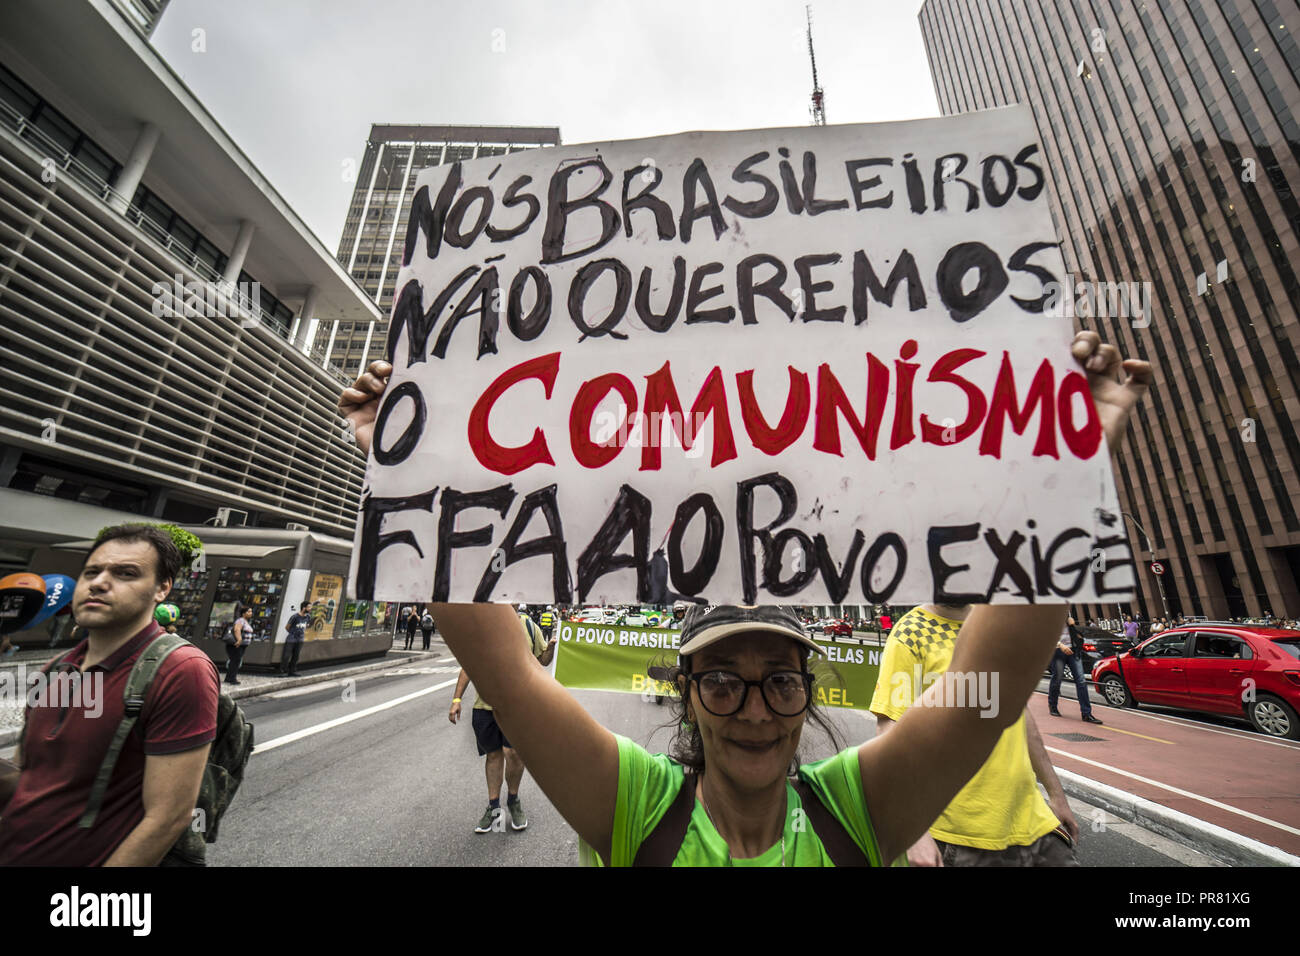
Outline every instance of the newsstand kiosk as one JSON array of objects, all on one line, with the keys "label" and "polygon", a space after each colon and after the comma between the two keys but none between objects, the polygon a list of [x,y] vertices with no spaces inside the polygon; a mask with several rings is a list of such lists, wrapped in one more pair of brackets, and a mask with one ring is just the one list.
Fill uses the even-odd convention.
[{"label": "newsstand kiosk", "polygon": [[[167,600],[181,609],[176,631],[209,654],[220,666],[226,658],[222,634],[233,621],[237,607],[252,606],[255,638],[245,653],[243,668],[278,668],[288,619],[306,599],[315,603],[299,661],[299,666],[379,656],[391,649],[393,632],[390,611],[396,611],[397,604],[347,600],[345,595],[352,541],[308,532],[266,528],[186,526],[204,542],[203,556],[179,576]],[[75,576],[92,544],[91,540],[65,542],[37,551],[32,564],[46,572],[62,572]]]}]

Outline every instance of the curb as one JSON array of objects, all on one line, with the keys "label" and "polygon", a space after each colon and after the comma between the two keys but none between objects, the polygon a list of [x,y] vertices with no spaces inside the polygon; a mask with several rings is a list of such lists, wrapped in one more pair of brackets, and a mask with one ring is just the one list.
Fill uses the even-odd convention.
[{"label": "curb", "polygon": [[[379,661],[315,674],[308,674],[295,678],[282,679],[275,682],[255,687],[244,688],[228,691],[223,682],[222,693],[237,701],[262,696],[292,688],[320,683],[325,683],[354,675],[403,666],[441,656],[444,652],[426,651],[412,652],[413,656]],[[21,734],[21,728],[0,731],[0,747],[7,746],[17,743]]]},{"label": "curb", "polygon": [[247,688],[228,690],[223,682],[222,693],[237,701],[278,692],[288,689],[336,680],[354,675],[408,665],[441,656],[438,652],[430,651],[413,652],[413,656],[399,659],[383,660],[332,671],[304,675],[296,678],[281,679],[272,684],[268,684]]},{"label": "curb", "polygon": [[1192,844],[1194,848],[1230,866],[1275,867],[1300,867],[1300,858],[1277,848],[1184,813],[1058,767],[1056,773],[1066,793],[1105,810],[1144,829],[1183,844]]}]

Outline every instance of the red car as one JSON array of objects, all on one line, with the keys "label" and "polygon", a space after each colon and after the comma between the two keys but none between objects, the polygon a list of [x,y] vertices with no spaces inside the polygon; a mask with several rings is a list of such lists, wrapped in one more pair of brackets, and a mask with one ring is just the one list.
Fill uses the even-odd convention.
[{"label": "red car", "polygon": [[1108,703],[1117,707],[1156,704],[1248,719],[1260,733],[1300,740],[1300,631],[1225,624],[1201,623],[1162,632],[1129,651],[1097,662],[1091,676]]},{"label": "red car", "polygon": [[846,620],[831,619],[825,622],[822,631],[824,635],[834,637],[852,637],[853,633],[852,624]]}]

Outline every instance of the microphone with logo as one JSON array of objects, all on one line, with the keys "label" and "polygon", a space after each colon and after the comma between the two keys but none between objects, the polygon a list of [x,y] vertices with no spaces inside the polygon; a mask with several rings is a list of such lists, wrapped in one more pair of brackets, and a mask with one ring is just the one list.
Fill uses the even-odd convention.
[{"label": "microphone with logo", "polygon": [[[61,574],[38,575],[30,571],[0,577],[0,635],[6,635],[37,626],[55,615],[69,613],[75,582],[70,576]],[[17,651],[17,645],[10,645],[4,655],[11,656]]]},{"label": "microphone with logo", "polygon": [[46,596],[46,581],[39,575],[27,571],[0,577],[0,634],[8,634],[25,628],[42,609]]}]

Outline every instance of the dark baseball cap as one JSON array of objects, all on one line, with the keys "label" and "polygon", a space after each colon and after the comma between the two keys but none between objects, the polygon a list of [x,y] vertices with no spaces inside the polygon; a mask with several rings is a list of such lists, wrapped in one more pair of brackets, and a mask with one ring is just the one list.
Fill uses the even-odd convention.
[{"label": "dark baseball cap", "polygon": [[790,638],[815,652],[821,652],[821,648],[807,636],[798,617],[790,607],[774,605],[742,606],[721,605],[708,607],[692,606],[687,612],[683,624],[679,655],[690,655],[698,652],[718,641],[738,633],[757,632],[773,633]]}]

